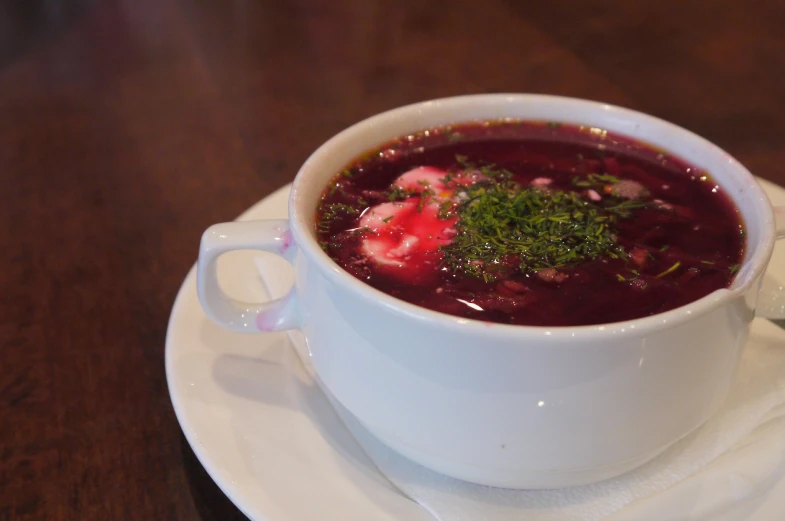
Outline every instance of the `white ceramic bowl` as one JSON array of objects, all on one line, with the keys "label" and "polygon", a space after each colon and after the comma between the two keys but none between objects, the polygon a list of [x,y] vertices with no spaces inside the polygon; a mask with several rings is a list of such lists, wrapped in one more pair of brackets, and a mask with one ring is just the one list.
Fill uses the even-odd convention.
[{"label": "white ceramic bowl", "polygon": [[[304,333],[316,372],[333,395],[384,443],[418,463],[457,478],[486,485],[517,488],[546,488],[585,484],[618,475],[649,460],[700,425],[720,407],[728,392],[754,315],[759,285],[775,241],[775,216],[764,193],[748,170],[715,145],[677,126],[640,113],[595,102],[541,95],[477,95],[435,100],[389,111],[354,125],[326,142],[304,163],[293,184],[288,220],[216,224],[204,233],[198,267],[199,297],[209,317],[232,330],[253,332],[298,328]],[[327,182],[355,157],[390,139],[435,126],[501,118],[563,122],[601,128],[665,149],[708,171],[735,202],[746,224],[748,245],[742,267],[730,288],[719,290],[684,307],[653,316],[624,322],[582,327],[542,327],[494,325],[442,314],[406,303],[371,288],[342,270],[321,250],[314,237],[315,207]],[[236,302],[219,289],[215,268],[216,257],[227,250],[250,248],[272,251],[294,262],[296,283],[287,297],[267,305]]]}]

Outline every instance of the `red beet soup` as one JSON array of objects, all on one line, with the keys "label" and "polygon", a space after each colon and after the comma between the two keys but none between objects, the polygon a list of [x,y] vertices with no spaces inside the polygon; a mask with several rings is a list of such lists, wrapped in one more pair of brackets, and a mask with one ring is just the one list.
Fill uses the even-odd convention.
[{"label": "red beet soup", "polygon": [[315,221],[318,240],[327,254],[352,276],[389,295],[429,309],[461,317],[507,324],[546,326],[574,326],[616,322],[648,316],[679,307],[729,285],[740,265],[745,244],[744,229],[737,209],[711,175],[666,152],[600,129],[539,122],[493,121],[430,129],[395,139],[355,159],[331,180],[321,198]]}]

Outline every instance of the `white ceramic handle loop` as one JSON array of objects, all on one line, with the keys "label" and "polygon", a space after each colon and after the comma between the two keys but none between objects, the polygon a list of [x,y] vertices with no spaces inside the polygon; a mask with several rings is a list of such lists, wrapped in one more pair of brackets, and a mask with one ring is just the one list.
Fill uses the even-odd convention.
[{"label": "white ceramic handle loop", "polygon": [[296,250],[287,220],[266,220],[262,221],[234,222],[213,225],[203,233],[197,267],[197,287],[199,299],[207,315],[215,322],[223,327],[233,331],[242,332],[278,331],[297,328],[299,324],[299,314],[296,295],[293,289],[284,297],[267,303],[247,303],[231,298],[219,287],[217,271],[217,260],[222,254],[232,250],[253,249],[265,251],[281,256],[291,263]]},{"label": "white ceramic handle loop", "polygon": [[[772,319],[779,320],[785,319],[785,285],[773,285],[765,283],[758,295],[756,310],[756,316]],[[785,238],[785,207],[773,207],[775,219],[776,238],[781,239]]]},{"label": "white ceramic handle loop", "polygon": [[776,238],[779,239],[785,238],[785,206],[778,206],[773,208],[773,211],[775,219]]}]

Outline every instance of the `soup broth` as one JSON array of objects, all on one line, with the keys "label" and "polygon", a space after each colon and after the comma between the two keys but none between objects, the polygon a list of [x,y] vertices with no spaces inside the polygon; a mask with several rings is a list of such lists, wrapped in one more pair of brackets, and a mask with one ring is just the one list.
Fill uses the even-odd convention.
[{"label": "soup broth", "polygon": [[743,256],[744,232],[738,211],[710,175],[665,152],[600,129],[536,122],[507,121],[475,123],[431,129],[396,139],[354,160],[327,185],[316,213],[316,236],[326,253],[352,276],[394,297],[436,311],[467,318],[509,324],[548,326],[565,326],[609,323],[652,315],[687,304],[731,283]]}]

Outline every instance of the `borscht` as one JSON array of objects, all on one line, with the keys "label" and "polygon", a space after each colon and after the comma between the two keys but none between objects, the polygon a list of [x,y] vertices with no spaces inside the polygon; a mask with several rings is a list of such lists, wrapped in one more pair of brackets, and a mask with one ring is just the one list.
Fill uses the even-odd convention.
[{"label": "borscht", "polygon": [[315,218],[317,238],[324,251],[352,276],[389,295],[429,309],[466,318],[509,324],[545,326],[569,326],[608,323],[648,316],[679,307],[729,285],[740,266],[745,247],[744,228],[738,211],[709,174],[662,150],[600,129],[562,124],[505,120],[463,124],[431,129],[394,139],[354,160],[331,180],[322,196]]}]

